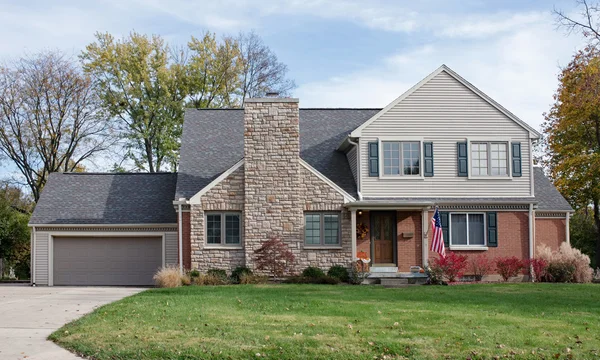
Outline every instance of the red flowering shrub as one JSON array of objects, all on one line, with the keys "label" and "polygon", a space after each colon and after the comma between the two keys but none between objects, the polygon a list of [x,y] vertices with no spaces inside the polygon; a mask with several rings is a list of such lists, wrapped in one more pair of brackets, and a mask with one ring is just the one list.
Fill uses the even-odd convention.
[{"label": "red flowering shrub", "polygon": [[548,264],[547,260],[541,259],[537,259],[532,259],[524,260],[524,264],[527,270],[529,270],[531,274],[530,275],[534,278],[537,283],[543,281],[546,275],[546,271]]},{"label": "red flowering shrub", "polygon": [[282,277],[288,270],[290,266],[294,261],[295,257],[284,242],[275,237],[271,237],[270,239],[262,243],[261,247],[254,251],[255,259],[256,269],[260,270],[264,270],[276,277]]},{"label": "red flowering shrub", "polygon": [[492,261],[484,254],[479,254],[481,255],[475,256],[470,258],[469,265],[469,272],[475,276],[476,281],[481,281],[483,277],[488,274],[494,269],[494,265]]},{"label": "red flowering shrub", "polygon": [[495,259],[497,272],[502,277],[504,281],[508,281],[509,278],[517,276],[524,267],[523,261],[515,256],[510,257],[499,257]]},{"label": "red flowering shrub", "polygon": [[430,266],[432,271],[436,272],[441,273],[444,278],[449,282],[454,282],[462,276],[467,265],[467,259],[468,259],[466,255],[460,255],[453,252],[448,252],[445,257],[441,256],[439,258],[435,258]]}]

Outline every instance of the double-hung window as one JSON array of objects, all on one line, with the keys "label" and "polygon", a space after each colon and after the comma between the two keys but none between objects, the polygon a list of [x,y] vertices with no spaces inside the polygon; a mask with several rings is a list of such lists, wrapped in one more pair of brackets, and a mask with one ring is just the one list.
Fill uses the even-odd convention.
[{"label": "double-hung window", "polygon": [[397,176],[420,175],[420,142],[416,141],[401,142],[399,141],[382,141],[383,151],[383,176]]},{"label": "double-hung window", "polygon": [[471,142],[471,174],[474,176],[508,176],[508,144],[505,142]]},{"label": "double-hung window", "polygon": [[307,212],[305,215],[305,245],[310,246],[340,246],[340,214],[328,212],[321,213],[317,212]]},{"label": "double-hung window", "polygon": [[241,213],[219,213],[211,212],[206,214],[206,241],[208,245],[240,246],[241,242]]},{"label": "double-hung window", "polygon": [[485,225],[485,213],[450,213],[450,225],[449,230],[451,247],[454,246],[486,246]]}]

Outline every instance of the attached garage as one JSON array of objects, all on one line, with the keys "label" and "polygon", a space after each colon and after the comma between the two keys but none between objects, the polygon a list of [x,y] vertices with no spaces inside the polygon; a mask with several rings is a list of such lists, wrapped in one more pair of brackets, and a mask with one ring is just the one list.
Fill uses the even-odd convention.
[{"label": "attached garage", "polygon": [[171,173],[133,174],[82,173],[51,173],[30,220],[32,248],[32,283],[39,286],[152,286],[154,273],[163,266],[179,264],[177,218],[173,202],[177,175]]},{"label": "attached garage", "polygon": [[54,285],[64,285],[111,286],[120,285],[147,286],[153,284],[152,276],[163,264],[163,237],[53,237],[53,279]]}]

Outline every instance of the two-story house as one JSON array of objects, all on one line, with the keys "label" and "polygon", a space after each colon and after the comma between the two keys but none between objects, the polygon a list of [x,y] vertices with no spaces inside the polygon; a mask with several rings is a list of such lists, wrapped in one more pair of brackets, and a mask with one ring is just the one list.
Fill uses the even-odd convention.
[{"label": "two-story house", "polygon": [[407,273],[411,266],[423,266],[436,254],[428,251],[431,218],[436,207],[440,209],[446,248],[463,253],[534,258],[536,246],[543,243],[555,248],[568,239],[571,208],[539,168],[533,166],[532,148],[541,134],[447,67],[443,65],[383,109],[299,108],[299,99],[271,97],[247,99],[242,109],[187,109],[185,117],[178,174],[52,174],[31,219],[34,283],[45,285],[151,285],[153,272],[162,265],[175,264],[203,271],[212,268],[231,270],[239,264],[254,268],[254,251],[266,240],[274,236],[284,241],[296,256],[295,271],[310,265],[326,269],[335,264],[350,266],[360,251],[372,259],[372,266]]}]

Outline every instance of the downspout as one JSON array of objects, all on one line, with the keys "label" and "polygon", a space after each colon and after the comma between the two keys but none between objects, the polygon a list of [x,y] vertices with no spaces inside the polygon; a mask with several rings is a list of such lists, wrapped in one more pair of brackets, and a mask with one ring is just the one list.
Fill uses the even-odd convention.
[{"label": "downspout", "polygon": [[567,244],[570,244],[570,212],[566,212],[565,226],[566,236],[565,241],[566,239]]},{"label": "downspout", "polygon": [[356,167],[357,169],[357,192],[359,200],[360,202],[363,198],[361,191],[361,177],[360,156],[360,149],[359,144],[351,140],[350,136],[348,136],[348,142],[352,145],[356,147],[357,153],[357,157],[356,155],[357,161]]},{"label": "downspout", "polygon": [[36,286],[35,276],[36,272],[36,230],[35,226],[32,227],[31,240],[31,278],[32,286]]},{"label": "downspout", "polygon": [[[534,219],[534,207],[533,203],[530,203],[529,206],[529,258],[530,260],[534,258],[534,228],[535,224]],[[530,264],[529,272],[530,282],[534,282],[534,277],[532,276],[533,270],[531,265]]]},{"label": "downspout", "polygon": [[182,219],[182,205],[181,198],[178,204],[178,234],[179,266],[180,273],[183,274],[183,251],[182,249],[183,241],[182,232],[183,234]]}]

